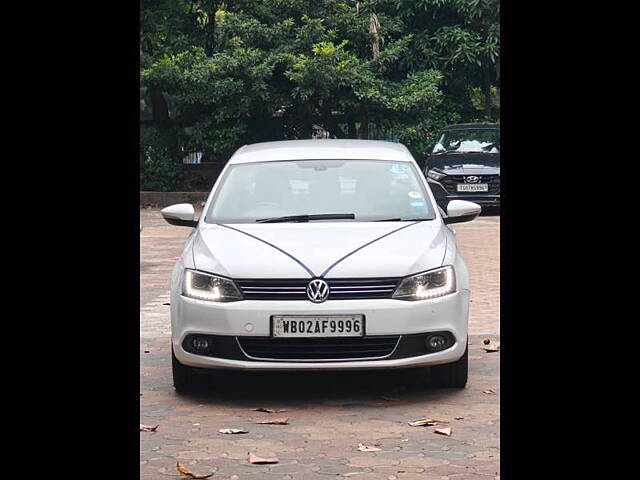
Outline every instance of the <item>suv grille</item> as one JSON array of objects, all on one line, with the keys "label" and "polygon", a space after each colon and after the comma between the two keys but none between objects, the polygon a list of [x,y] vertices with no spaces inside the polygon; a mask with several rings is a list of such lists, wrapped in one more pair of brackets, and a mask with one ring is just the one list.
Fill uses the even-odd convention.
[{"label": "suv grille", "polygon": [[[271,279],[255,280],[236,280],[245,298],[251,300],[308,300],[306,289],[310,279]],[[325,279],[330,288],[330,294],[327,300],[391,298],[400,278],[388,278],[348,279]]]},{"label": "suv grille", "polygon": [[500,194],[500,175],[480,175],[478,176],[480,180],[476,183],[488,184],[488,192],[457,192],[457,184],[465,184],[464,179],[465,175],[451,175],[442,179],[441,183],[444,185],[448,193],[453,194],[458,194],[481,195],[485,193],[495,195]]},{"label": "suv grille", "polygon": [[343,338],[280,338],[258,337],[244,337],[238,338],[238,342],[246,354],[252,357],[260,359],[283,360],[336,360],[369,359],[385,357],[391,354],[395,349],[400,337],[396,336],[378,336]]}]

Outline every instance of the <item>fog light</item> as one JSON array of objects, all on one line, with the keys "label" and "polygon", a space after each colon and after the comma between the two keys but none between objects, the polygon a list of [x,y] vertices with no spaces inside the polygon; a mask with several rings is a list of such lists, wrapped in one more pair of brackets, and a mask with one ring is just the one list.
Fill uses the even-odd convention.
[{"label": "fog light", "polygon": [[445,337],[441,335],[431,335],[427,340],[427,348],[435,351],[440,350],[446,345],[447,341]]},{"label": "fog light", "polygon": [[209,340],[203,337],[192,337],[194,338],[190,341],[194,349],[200,351],[207,351],[209,348],[210,344]]}]

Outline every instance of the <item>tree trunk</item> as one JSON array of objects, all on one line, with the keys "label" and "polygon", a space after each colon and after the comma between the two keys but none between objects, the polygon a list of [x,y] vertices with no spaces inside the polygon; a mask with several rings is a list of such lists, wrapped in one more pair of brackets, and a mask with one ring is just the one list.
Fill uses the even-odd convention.
[{"label": "tree trunk", "polygon": [[206,47],[206,53],[209,57],[214,53],[215,47],[215,25],[216,19],[215,15],[218,8],[218,2],[214,1],[215,2],[211,2],[211,7],[208,12],[209,21],[207,26]]},{"label": "tree trunk", "polygon": [[171,126],[171,120],[169,116],[169,111],[167,102],[162,91],[158,88],[153,88],[150,92],[152,116],[155,126],[160,130],[165,130]]},{"label": "tree trunk", "polygon": [[369,121],[368,108],[366,104],[361,104],[360,109],[360,127],[358,131],[358,138],[361,139],[365,139],[365,140],[369,138]]},{"label": "tree trunk", "polygon": [[484,74],[483,89],[482,87],[484,102],[484,114],[487,120],[491,119],[492,107],[491,84],[491,79],[489,71],[485,70]]},{"label": "tree trunk", "polygon": [[347,138],[343,130],[339,125],[336,119],[332,114],[333,106],[331,102],[325,101],[323,104],[322,109],[324,128],[330,132],[330,135],[334,135],[337,139],[342,139]]},{"label": "tree trunk", "polygon": [[359,138],[357,136],[356,126],[355,121],[352,119],[348,121],[348,138],[353,139]]},{"label": "tree trunk", "polygon": [[296,114],[295,124],[296,138],[301,139],[308,139],[312,138],[313,130],[313,124],[312,109],[310,103],[307,101],[298,106]]},{"label": "tree trunk", "polygon": [[174,123],[169,114],[168,104],[162,91],[158,88],[153,88],[150,92],[152,116],[155,127],[160,137],[167,146],[169,154],[174,161],[181,162],[181,157],[175,132]]}]

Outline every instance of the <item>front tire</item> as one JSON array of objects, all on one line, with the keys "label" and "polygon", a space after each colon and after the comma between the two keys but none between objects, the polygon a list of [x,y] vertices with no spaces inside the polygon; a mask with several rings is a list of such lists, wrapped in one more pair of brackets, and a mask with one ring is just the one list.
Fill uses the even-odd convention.
[{"label": "front tire", "polygon": [[193,368],[181,364],[176,358],[172,346],[172,364],[173,382],[175,391],[179,393],[186,393],[202,391],[211,385],[211,379],[208,375],[196,373]]},{"label": "front tire", "polygon": [[468,378],[468,345],[463,355],[460,359],[452,363],[431,367],[431,375],[432,381],[435,386],[446,388],[465,388]]}]

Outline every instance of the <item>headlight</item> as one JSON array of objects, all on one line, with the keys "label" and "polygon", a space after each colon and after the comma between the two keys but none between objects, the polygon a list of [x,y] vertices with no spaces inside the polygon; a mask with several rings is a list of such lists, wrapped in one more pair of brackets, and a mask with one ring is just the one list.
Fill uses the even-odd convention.
[{"label": "headlight", "polygon": [[423,273],[419,274],[403,279],[393,294],[392,298],[412,301],[438,298],[456,292],[456,287],[455,272],[453,266],[445,266]]},{"label": "headlight", "polygon": [[243,300],[242,294],[232,280],[201,272],[185,269],[183,281],[182,294],[187,297],[195,299],[216,302],[229,302]]},{"label": "headlight", "polygon": [[427,174],[428,177],[435,180],[439,180],[445,177],[447,175],[446,174],[439,172],[435,170],[429,170]]}]

